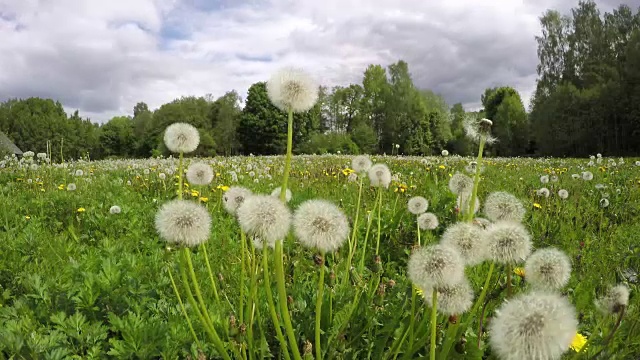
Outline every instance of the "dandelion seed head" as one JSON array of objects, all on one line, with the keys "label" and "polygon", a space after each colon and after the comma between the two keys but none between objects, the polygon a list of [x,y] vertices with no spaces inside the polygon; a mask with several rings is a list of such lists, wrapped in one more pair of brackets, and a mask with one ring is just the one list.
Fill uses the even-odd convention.
[{"label": "dandelion seed head", "polygon": [[467,266],[474,266],[484,261],[487,257],[487,243],[485,231],[481,228],[470,223],[459,222],[448,227],[441,237],[441,244],[455,248],[459,253]]},{"label": "dandelion seed head", "polygon": [[293,221],[294,233],[301,244],[309,248],[316,249],[326,253],[335,251],[341,247],[349,235],[349,224],[347,218],[341,209],[332,203],[324,200],[308,200],[300,205],[294,214]]},{"label": "dandelion seed head", "polygon": [[565,286],[569,280],[571,272],[571,263],[569,257],[563,252],[554,248],[545,248],[536,251],[526,260],[525,267],[526,281],[530,283],[534,288],[549,290],[558,290]]},{"label": "dandelion seed head", "polygon": [[547,198],[550,196],[550,192],[548,188],[542,187],[544,188],[541,188],[536,191],[536,195],[540,197],[544,197]]},{"label": "dandelion seed head", "polygon": [[80,177],[84,175],[84,174],[83,170],[79,169],[78,168],[75,172],[75,176],[78,177]]},{"label": "dandelion seed head", "polygon": [[[271,197],[272,196],[276,198],[280,198],[282,188],[281,186],[277,186],[271,193]],[[285,200],[288,204],[292,198],[292,192],[288,187],[286,190],[285,196]]]},{"label": "dandelion seed head", "polygon": [[241,227],[244,232],[252,236],[257,236],[269,244],[274,243],[285,238],[289,231],[291,223],[291,214],[289,208],[276,197],[264,195],[252,195],[245,198],[241,204],[237,209],[236,213]]},{"label": "dandelion seed head", "polygon": [[493,192],[485,199],[484,212],[487,217],[488,218],[493,221],[503,221],[501,220],[521,222],[523,220],[525,213],[525,209],[520,200],[513,195],[506,192]]},{"label": "dandelion seed head", "polygon": [[577,322],[575,309],[566,298],[554,293],[536,292],[521,294],[503,303],[494,316],[489,326],[490,337],[489,342],[494,353],[502,360],[520,360],[524,359],[553,360],[559,360],[568,349],[577,331],[578,320]]},{"label": "dandelion seed head", "polygon": [[464,276],[464,262],[458,251],[452,247],[440,244],[435,244],[417,249],[410,257],[408,263],[408,276],[410,280],[420,288],[425,288],[429,286],[437,286],[452,285],[461,281]]},{"label": "dandelion seed head", "polygon": [[175,243],[190,246],[196,246],[205,242],[210,237],[211,218],[206,208],[203,206],[194,202],[185,200],[173,200],[166,203],[160,208],[155,217],[155,227],[161,238],[170,243]]},{"label": "dandelion seed head", "polygon": [[624,284],[619,284],[613,287],[612,287],[601,297],[596,300],[596,305],[602,312],[612,314],[619,313],[623,308],[628,306],[629,298],[629,288]]},{"label": "dandelion seed head", "polygon": [[69,183],[66,188],[67,188],[67,191],[75,191],[76,189],[77,188],[75,183]]},{"label": "dandelion seed head", "polygon": [[445,157],[449,156],[449,152],[446,150],[442,150],[441,153],[442,156]]},{"label": "dandelion seed head", "polygon": [[592,175],[594,174],[589,171],[584,171],[586,172],[582,172],[582,179],[586,181],[590,181],[592,180],[594,176]]},{"label": "dandelion seed head", "polygon": [[418,225],[419,226],[421,230],[433,230],[437,228],[439,224],[438,218],[435,214],[428,212],[427,213],[423,213],[419,215],[417,219]]},{"label": "dandelion seed head", "polygon": [[353,158],[351,166],[356,173],[361,173],[366,172],[371,168],[372,164],[372,162],[368,156],[364,155],[360,155]]},{"label": "dandelion seed head", "polygon": [[190,153],[196,150],[199,144],[200,138],[198,130],[192,125],[178,122],[170,125],[166,128],[164,135],[164,142],[168,150],[174,153]]},{"label": "dandelion seed head", "polygon": [[564,189],[560,189],[558,192],[558,196],[562,199],[564,200],[568,198],[569,196],[569,195],[568,191]]},{"label": "dandelion seed head", "polygon": [[190,164],[188,168],[186,173],[186,177],[189,183],[193,185],[206,185],[210,184],[213,179],[214,175],[212,167],[208,164],[200,162]]},{"label": "dandelion seed head", "polygon": [[391,182],[391,173],[389,169],[386,165],[382,164],[374,164],[368,171],[368,175],[371,185],[371,186],[388,188],[388,187]]},{"label": "dandelion seed head", "polygon": [[530,255],[532,247],[530,234],[521,223],[503,221],[495,223],[488,227],[486,235],[488,244],[488,252],[489,258],[498,263],[505,264],[514,264],[522,262]]},{"label": "dandelion seed head", "polygon": [[268,81],[266,85],[268,97],[275,106],[284,111],[288,111],[290,109],[294,112],[298,113],[310,110],[316,104],[318,97],[318,86],[314,80],[303,70],[291,67],[285,67],[274,73]]},{"label": "dandelion seed head", "polygon": [[417,215],[424,213],[428,208],[428,201],[423,197],[419,196],[415,196],[415,197],[410,198],[407,205],[409,210],[412,214]]},{"label": "dandelion seed head", "polygon": [[252,195],[252,191],[246,188],[238,186],[232,186],[223,194],[222,198],[224,207],[227,212],[233,215],[235,214],[239,206],[244,202],[246,198]]},{"label": "dandelion seed head", "polygon": [[463,128],[465,133],[468,138],[477,143],[484,137],[486,144],[493,144],[497,139],[490,134],[490,129],[492,125],[492,121],[488,119],[478,119],[473,116],[467,116],[463,121]]},{"label": "dandelion seed head", "polygon": [[[437,292],[437,306],[436,308],[438,312],[447,315],[459,315],[469,310],[473,302],[474,292],[471,286],[466,278],[462,278],[462,280],[455,284],[439,286],[435,288]],[[422,289],[423,291],[424,298],[429,307],[432,307],[432,294],[434,287],[432,286],[428,286]]]},{"label": "dandelion seed head", "polygon": [[120,214],[121,212],[121,208],[119,206],[115,205],[112,205],[109,210],[110,214]]},{"label": "dandelion seed head", "polygon": [[470,193],[473,188],[473,181],[470,177],[458,172],[456,172],[450,179],[448,185],[450,190],[453,194],[460,195],[464,193]]},{"label": "dandelion seed head", "polygon": [[540,177],[540,182],[543,184],[549,183],[549,177],[548,175],[544,175]]},{"label": "dandelion seed head", "polygon": [[[459,210],[461,214],[467,214],[469,210],[471,195],[472,194],[470,192],[459,194],[456,200],[456,206],[458,210]],[[474,214],[477,213],[481,205],[480,202],[481,204],[480,198],[476,197],[474,205]]]},{"label": "dandelion seed head", "polygon": [[610,203],[608,199],[603,197],[603,198],[600,199],[599,203],[600,207],[604,208],[608,207]]}]

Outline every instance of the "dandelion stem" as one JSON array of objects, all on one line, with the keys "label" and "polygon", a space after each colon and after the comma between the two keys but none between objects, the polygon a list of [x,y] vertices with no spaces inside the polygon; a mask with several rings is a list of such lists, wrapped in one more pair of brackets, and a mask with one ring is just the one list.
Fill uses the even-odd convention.
[{"label": "dandelion stem", "polygon": [[506,266],[507,278],[507,297],[511,297],[512,295],[512,266],[513,265],[509,264]]},{"label": "dandelion stem", "polygon": [[320,337],[321,319],[322,304],[323,300],[324,282],[324,275],[325,271],[324,260],[324,252],[321,253],[322,262],[320,265],[320,270],[318,282],[317,295],[315,311],[316,311],[315,318],[315,347],[316,359],[322,359],[321,341]]},{"label": "dandelion stem", "polygon": [[289,107],[288,114],[288,121],[287,144],[287,150],[285,160],[285,165],[283,175],[283,181],[280,196],[280,201],[286,202],[286,191],[288,186],[288,182],[291,165],[292,152],[293,132],[293,110]]},{"label": "dandelion stem", "polygon": [[414,336],[414,331],[415,315],[416,317],[415,310],[415,306],[417,293],[415,287],[416,286],[411,285],[412,289],[411,308],[411,314],[409,326],[409,332],[410,336],[409,341],[409,348],[413,350]]},{"label": "dandelion stem", "polygon": [[436,360],[436,335],[437,329],[436,325],[437,319],[437,291],[434,286],[432,293],[431,323],[431,328],[430,351],[430,360]]},{"label": "dandelion stem", "polygon": [[417,231],[417,242],[418,246],[421,246],[421,231],[419,223],[416,217]]},{"label": "dandelion stem", "polygon": [[202,347],[195,332],[191,321],[189,317],[176,285],[174,278],[173,278],[171,269],[169,267],[168,272],[172,286],[177,298],[182,312],[185,317],[191,333],[194,338],[194,340],[199,349],[202,349]]},{"label": "dandelion stem", "polygon": [[241,267],[240,286],[239,309],[240,314],[239,315],[240,324],[244,324],[244,310],[243,312],[244,304],[244,291],[245,267],[245,263],[246,241],[244,231],[240,231],[241,233]]},{"label": "dandelion stem", "polygon": [[178,199],[182,200],[183,198],[183,152],[180,152],[179,157],[179,164],[178,171],[179,175],[178,192]]},{"label": "dandelion stem", "polygon": [[275,265],[277,286],[279,297],[279,302],[281,310],[281,315],[283,319],[284,325],[290,345],[292,348],[294,359],[301,360],[301,357],[293,329],[287,303],[288,300],[285,285],[284,269],[283,258],[283,240],[277,240],[275,246],[275,260],[274,258]]},{"label": "dandelion stem", "polygon": [[376,249],[375,256],[379,255],[379,249],[381,233],[381,217],[382,197],[382,191],[381,187],[378,187],[378,201],[377,228],[377,236]]},{"label": "dandelion stem", "polygon": [[196,296],[197,299],[200,305],[201,310],[205,320],[207,325],[211,327],[214,332],[213,327],[213,322],[212,322],[202,295],[198,281],[194,270],[192,261],[190,251],[186,246],[183,250],[183,255],[187,265],[191,279],[192,280]]},{"label": "dandelion stem", "polygon": [[[627,308],[623,306],[621,310],[617,320],[611,332],[607,337],[604,342],[601,349],[595,354],[588,359],[592,360],[597,358],[607,347],[613,338],[620,325],[623,318],[625,314],[625,309]],[[585,346],[587,345],[586,343]]]},{"label": "dandelion stem", "polygon": [[363,184],[363,176],[360,176],[359,183],[359,187],[358,198],[356,207],[356,211],[354,219],[352,234],[349,243],[349,255],[347,259],[346,274],[344,279],[345,283],[348,281],[350,268],[351,268],[352,259],[355,253],[357,246],[357,227],[359,218],[359,214]]},{"label": "dandelion stem", "polygon": [[250,301],[247,302],[246,309],[247,315],[249,318],[249,322],[247,328],[248,337],[249,357],[251,359],[253,359],[253,329],[255,309],[255,301],[257,289],[257,262],[255,248],[254,246],[251,246],[251,269],[250,292]]},{"label": "dandelion stem", "polygon": [[209,276],[212,286],[215,299],[218,306],[220,305],[220,301],[219,297],[216,283],[213,274],[210,263],[209,258],[207,251],[206,244],[204,243],[200,246],[202,247],[203,253]]},{"label": "dandelion stem", "polygon": [[[359,268],[359,272],[362,272],[364,268],[364,264],[365,258],[367,251],[368,238],[370,233],[371,226],[373,219],[373,218],[370,214],[367,218],[367,226],[363,247],[362,255],[360,261]],[[374,207],[371,211],[371,212],[375,211],[377,205],[378,204],[374,203]]]},{"label": "dandelion stem", "polygon": [[283,354],[286,360],[290,360],[290,357],[287,346],[287,343],[282,332],[280,323],[277,315],[272,292],[268,266],[268,247],[263,243],[263,254],[262,259],[263,271],[265,287],[270,314],[276,331],[276,335],[279,341],[281,348]]},{"label": "dandelion stem", "polygon": [[475,212],[475,207],[477,194],[479,185],[481,164],[483,155],[483,151],[486,140],[486,136],[481,136],[479,146],[479,150],[478,152],[476,169],[474,177],[474,182],[470,201],[469,202],[469,208],[466,215],[466,221],[470,223],[473,219]]}]

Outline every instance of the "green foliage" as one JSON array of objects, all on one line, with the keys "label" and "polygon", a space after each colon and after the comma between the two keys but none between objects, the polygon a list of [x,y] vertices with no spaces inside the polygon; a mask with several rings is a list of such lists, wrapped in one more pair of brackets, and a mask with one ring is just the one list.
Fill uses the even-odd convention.
[{"label": "green foliage", "polygon": [[333,154],[339,153],[346,154],[357,154],[360,152],[358,147],[348,134],[334,133],[328,133],[326,134],[316,134],[312,136],[310,140],[299,147],[299,152],[305,154],[324,154],[328,153]]}]

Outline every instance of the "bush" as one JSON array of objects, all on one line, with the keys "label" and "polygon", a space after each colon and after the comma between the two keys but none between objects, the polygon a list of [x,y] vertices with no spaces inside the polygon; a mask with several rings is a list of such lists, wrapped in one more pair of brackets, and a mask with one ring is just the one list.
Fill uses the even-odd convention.
[{"label": "bush", "polygon": [[299,147],[299,152],[306,154],[315,154],[336,153],[339,151],[343,154],[359,154],[360,152],[358,147],[348,134],[330,133],[328,134],[316,134],[312,136],[310,140]]}]

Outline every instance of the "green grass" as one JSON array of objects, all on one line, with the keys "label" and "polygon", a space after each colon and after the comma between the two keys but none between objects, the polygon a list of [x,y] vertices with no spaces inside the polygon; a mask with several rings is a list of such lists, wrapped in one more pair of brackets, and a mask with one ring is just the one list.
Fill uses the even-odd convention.
[{"label": "green grass", "polygon": [[[217,350],[208,340],[203,325],[191,317],[202,347],[198,349],[182,314],[169,277],[169,270],[180,286],[179,254],[157,237],[153,217],[161,204],[176,197],[176,175],[160,180],[158,174],[177,167],[177,161],[157,159],[74,163],[67,168],[42,166],[36,170],[8,166],[0,170],[0,358],[26,359],[159,358],[196,358],[200,350],[207,358],[217,358]],[[640,268],[640,168],[630,158],[622,165],[608,166],[608,162],[589,167],[584,159],[486,159],[478,193],[481,202],[491,191],[507,191],[517,196],[528,210],[524,222],[532,235],[535,248],[553,246],[561,249],[572,259],[573,275],[564,291],[579,312],[580,332],[591,339],[589,348],[594,355],[616,319],[609,318],[603,323],[592,302],[608,287],[624,281],[631,289],[631,302],[621,326],[603,356],[609,359],[628,359],[640,353],[640,325],[638,319],[637,274]],[[375,157],[375,162],[386,163],[398,178],[383,194],[381,230],[381,266],[373,262],[377,225],[374,212],[363,271],[345,279],[346,248],[327,256],[322,318],[323,357],[336,359],[389,358],[397,351],[399,358],[421,358],[428,354],[430,309],[419,301],[413,340],[400,342],[409,323],[411,308],[411,286],[406,277],[406,261],[416,239],[415,218],[405,208],[410,196],[422,196],[429,200],[429,211],[437,215],[441,224],[434,232],[422,232],[423,243],[435,242],[446,228],[458,220],[454,196],[446,187],[450,176],[465,167],[471,159],[435,157],[423,158]],[[194,264],[214,324],[233,359],[232,347],[248,343],[247,334],[237,321],[241,267],[240,234],[235,219],[221,208],[222,186],[241,184],[256,192],[269,193],[280,184],[284,157],[207,158],[217,174],[212,184],[193,197],[189,187],[185,198],[207,197],[205,204],[212,216],[213,226],[207,249],[222,301],[216,307],[202,251],[194,248]],[[359,183],[348,181],[345,169],[351,165],[349,156],[294,157],[289,183],[294,195],[289,205],[292,210],[307,199],[324,198],[342,207],[353,225]],[[293,327],[302,353],[314,342],[314,323],[318,270],[311,251],[304,249],[290,236],[285,242],[285,270]],[[266,302],[262,276],[258,276],[256,322],[253,328],[253,358],[282,357]],[[365,180],[354,265],[361,258],[368,213],[373,208],[377,193]],[[457,353],[450,358],[478,359],[476,322],[466,330],[465,354]],[[477,295],[490,264],[466,269]],[[595,174],[592,181],[574,180],[570,175],[588,170]],[[489,317],[505,295],[499,292],[485,310]],[[438,343],[442,342],[448,319],[439,315]],[[554,171],[560,180],[541,185],[540,176]],[[553,194],[547,199],[536,197],[536,190],[545,185]],[[506,281],[505,269],[496,265],[494,280]],[[515,275],[515,293],[525,291],[527,285]],[[556,193],[561,188],[568,190],[570,198],[561,201]],[[113,216],[108,211],[113,204],[122,207],[122,213]],[[607,194],[611,205],[601,208],[599,200]],[[59,190],[72,182],[78,186],[76,191]],[[240,179],[234,184],[229,171],[235,171]],[[73,176],[74,169],[84,169],[84,176]],[[484,349],[488,334],[480,338]],[[598,191],[595,184],[604,184],[606,188]]]}]

